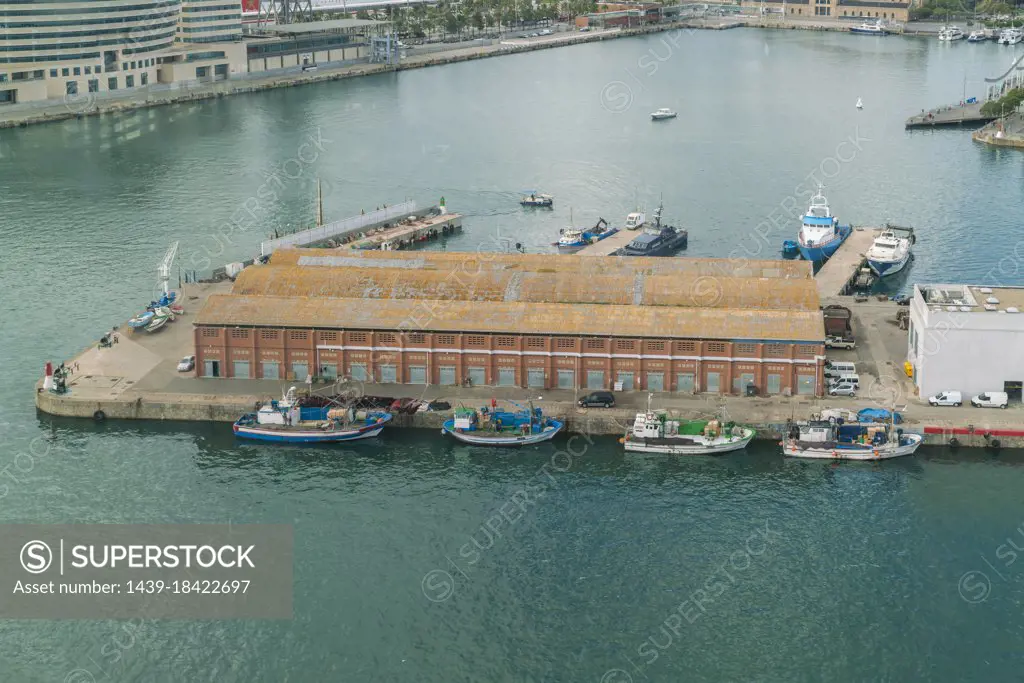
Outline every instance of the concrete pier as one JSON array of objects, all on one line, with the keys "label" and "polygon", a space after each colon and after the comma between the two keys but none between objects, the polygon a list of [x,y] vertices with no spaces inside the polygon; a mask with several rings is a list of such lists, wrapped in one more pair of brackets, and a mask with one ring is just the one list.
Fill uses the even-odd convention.
[{"label": "concrete pier", "polygon": [[[194,333],[190,318],[210,294],[229,291],[230,283],[186,285],[179,298],[187,312],[155,333],[118,330],[119,342],[108,349],[92,346],[65,363],[79,368],[69,379],[69,393],[58,395],[43,389],[41,376],[36,386],[36,407],[45,414],[90,419],[128,419],[231,422],[254,409],[257,402],[279,397],[290,384],[315,393],[334,393],[332,385],[280,381],[202,378],[175,370],[178,360],[194,353]],[[835,359],[857,361],[863,391],[859,398],[757,397],[656,393],[654,405],[688,418],[717,416],[749,424],[759,429],[759,438],[777,440],[789,419],[801,420],[827,407],[852,409],[891,405],[894,400],[905,417],[904,430],[925,434],[925,444],[945,445],[954,437],[965,447],[986,447],[985,434],[999,439],[1003,447],[1024,447],[1024,407],[1014,404],[1009,410],[991,410],[969,407],[932,407],[915,397],[913,385],[900,368],[906,351],[906,333],[896,326],[897,305],[888,301],[854,302],[850,296],[838,299],[850,308],[860,344],[854,350],[829,352]],[[346,394],[447,401],[452,404],[483,405],[493,398],[522,401],[531,399],[547,413],[566,420],[569,431],[620,437],[631,424],[635,414],[647,405],[645,392],[619,392],[616,409],[579,409],[575,403],[583,390],[533,390],[511,387],[468,387],[347,382]],[[422,412],[396,416],[393,426],[437,429],[450,412]]]},{"label": "concrete pier", "polygon": [[825,301],[842,295],[865,262],[865,253],[871,246],[880,229],[876,228],[854,228],[852,233],[822,267],[815,276],[818,286],[820,298]]},{"label": "concrete pier", "polygon": [[642,233],[642,230],[627,230],[621,227],[617,233],[601,241],[582,248],[575,254],[589,256],[609,256],[627,245],[637,236]]},{"label": "concrete pier", "polygon": [[367,232],[364,237],[344,244],[341,248],[356,249],[381,249],[390,250],[401,249],[435,237],[461,231],[462,225],[462,215],[454,213],[445,213],[440,215],[431,215],[406,219],[396,224]]},{"label": "concrete pier", "polygon": [[956,105],[937,108],[908,118],[905,124],[905,129],[928,128],[946,126],[973,125],[979,126],[985,123],[995,120],[998,116],[985,115],[981,114],[982,101],[974,104]]}]

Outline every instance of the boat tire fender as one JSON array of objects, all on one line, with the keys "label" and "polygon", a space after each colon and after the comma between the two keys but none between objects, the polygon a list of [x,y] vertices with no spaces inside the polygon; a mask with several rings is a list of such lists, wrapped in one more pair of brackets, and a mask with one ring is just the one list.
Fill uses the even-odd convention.
[{"label": "boat tire fender", "polygon": [[1001,445],[1000,441],[998,439],[995,439],[991,440],[989,445],[994,449],[999,449]]},{"label": "boat tire fender", "polygon": [[955,437],[951,438],[950,438],[948,443],[951,448],[955,448],[959,447],[960,443],[958,439]]},{"label": "boat tire fender", "polygon": [[96,410],[93,414],[93,419],[97,422],[101,422],[105,420],[106,416],[103,410]]}]

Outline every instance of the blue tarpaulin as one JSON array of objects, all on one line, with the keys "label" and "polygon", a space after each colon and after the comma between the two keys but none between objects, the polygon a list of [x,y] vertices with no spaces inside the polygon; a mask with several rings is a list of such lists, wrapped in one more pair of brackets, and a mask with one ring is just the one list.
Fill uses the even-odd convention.
[{"label": "blue tarpaulin", "polygon": [[[890,421],[890,411],[885,409],[871,408],[859,410],[858,415],[859,421],[863,422]],[[897,412],[894,420],[896,424],[902,423],[902,416]]]}]

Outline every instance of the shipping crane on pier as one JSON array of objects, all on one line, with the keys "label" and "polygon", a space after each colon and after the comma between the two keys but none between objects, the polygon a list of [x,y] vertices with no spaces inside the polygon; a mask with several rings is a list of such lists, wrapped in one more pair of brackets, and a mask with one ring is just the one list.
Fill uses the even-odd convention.
[{"label": "shipping crane on pier", "polygon": [[162,286],[164,294],[170,298],[170,291],[168,283],[172,266],[178,250],[179,242],[175,241],[169,247],[158,269],[158,273]]}]

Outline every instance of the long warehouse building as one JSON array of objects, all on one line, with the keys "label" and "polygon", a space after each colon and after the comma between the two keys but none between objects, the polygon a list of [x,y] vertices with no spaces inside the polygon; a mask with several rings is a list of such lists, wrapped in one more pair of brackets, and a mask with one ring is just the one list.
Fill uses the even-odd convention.
[{"label": "long warehouse building", "polygon": [[364,382],[578,389],[611,389],[721,394],[746,392],[751,384],[758,394],[821,395],[823,388],[824,332],[817,290],[809,266],[798,262],[431,252],[339,252],[315,249],[292,249],[276,252],[269,264],[249,267],[240,274],[230,294],[212,295],[195,319],[196,368],[199,376],[303,380],[310,374],[330,382],[342,375]]}]

